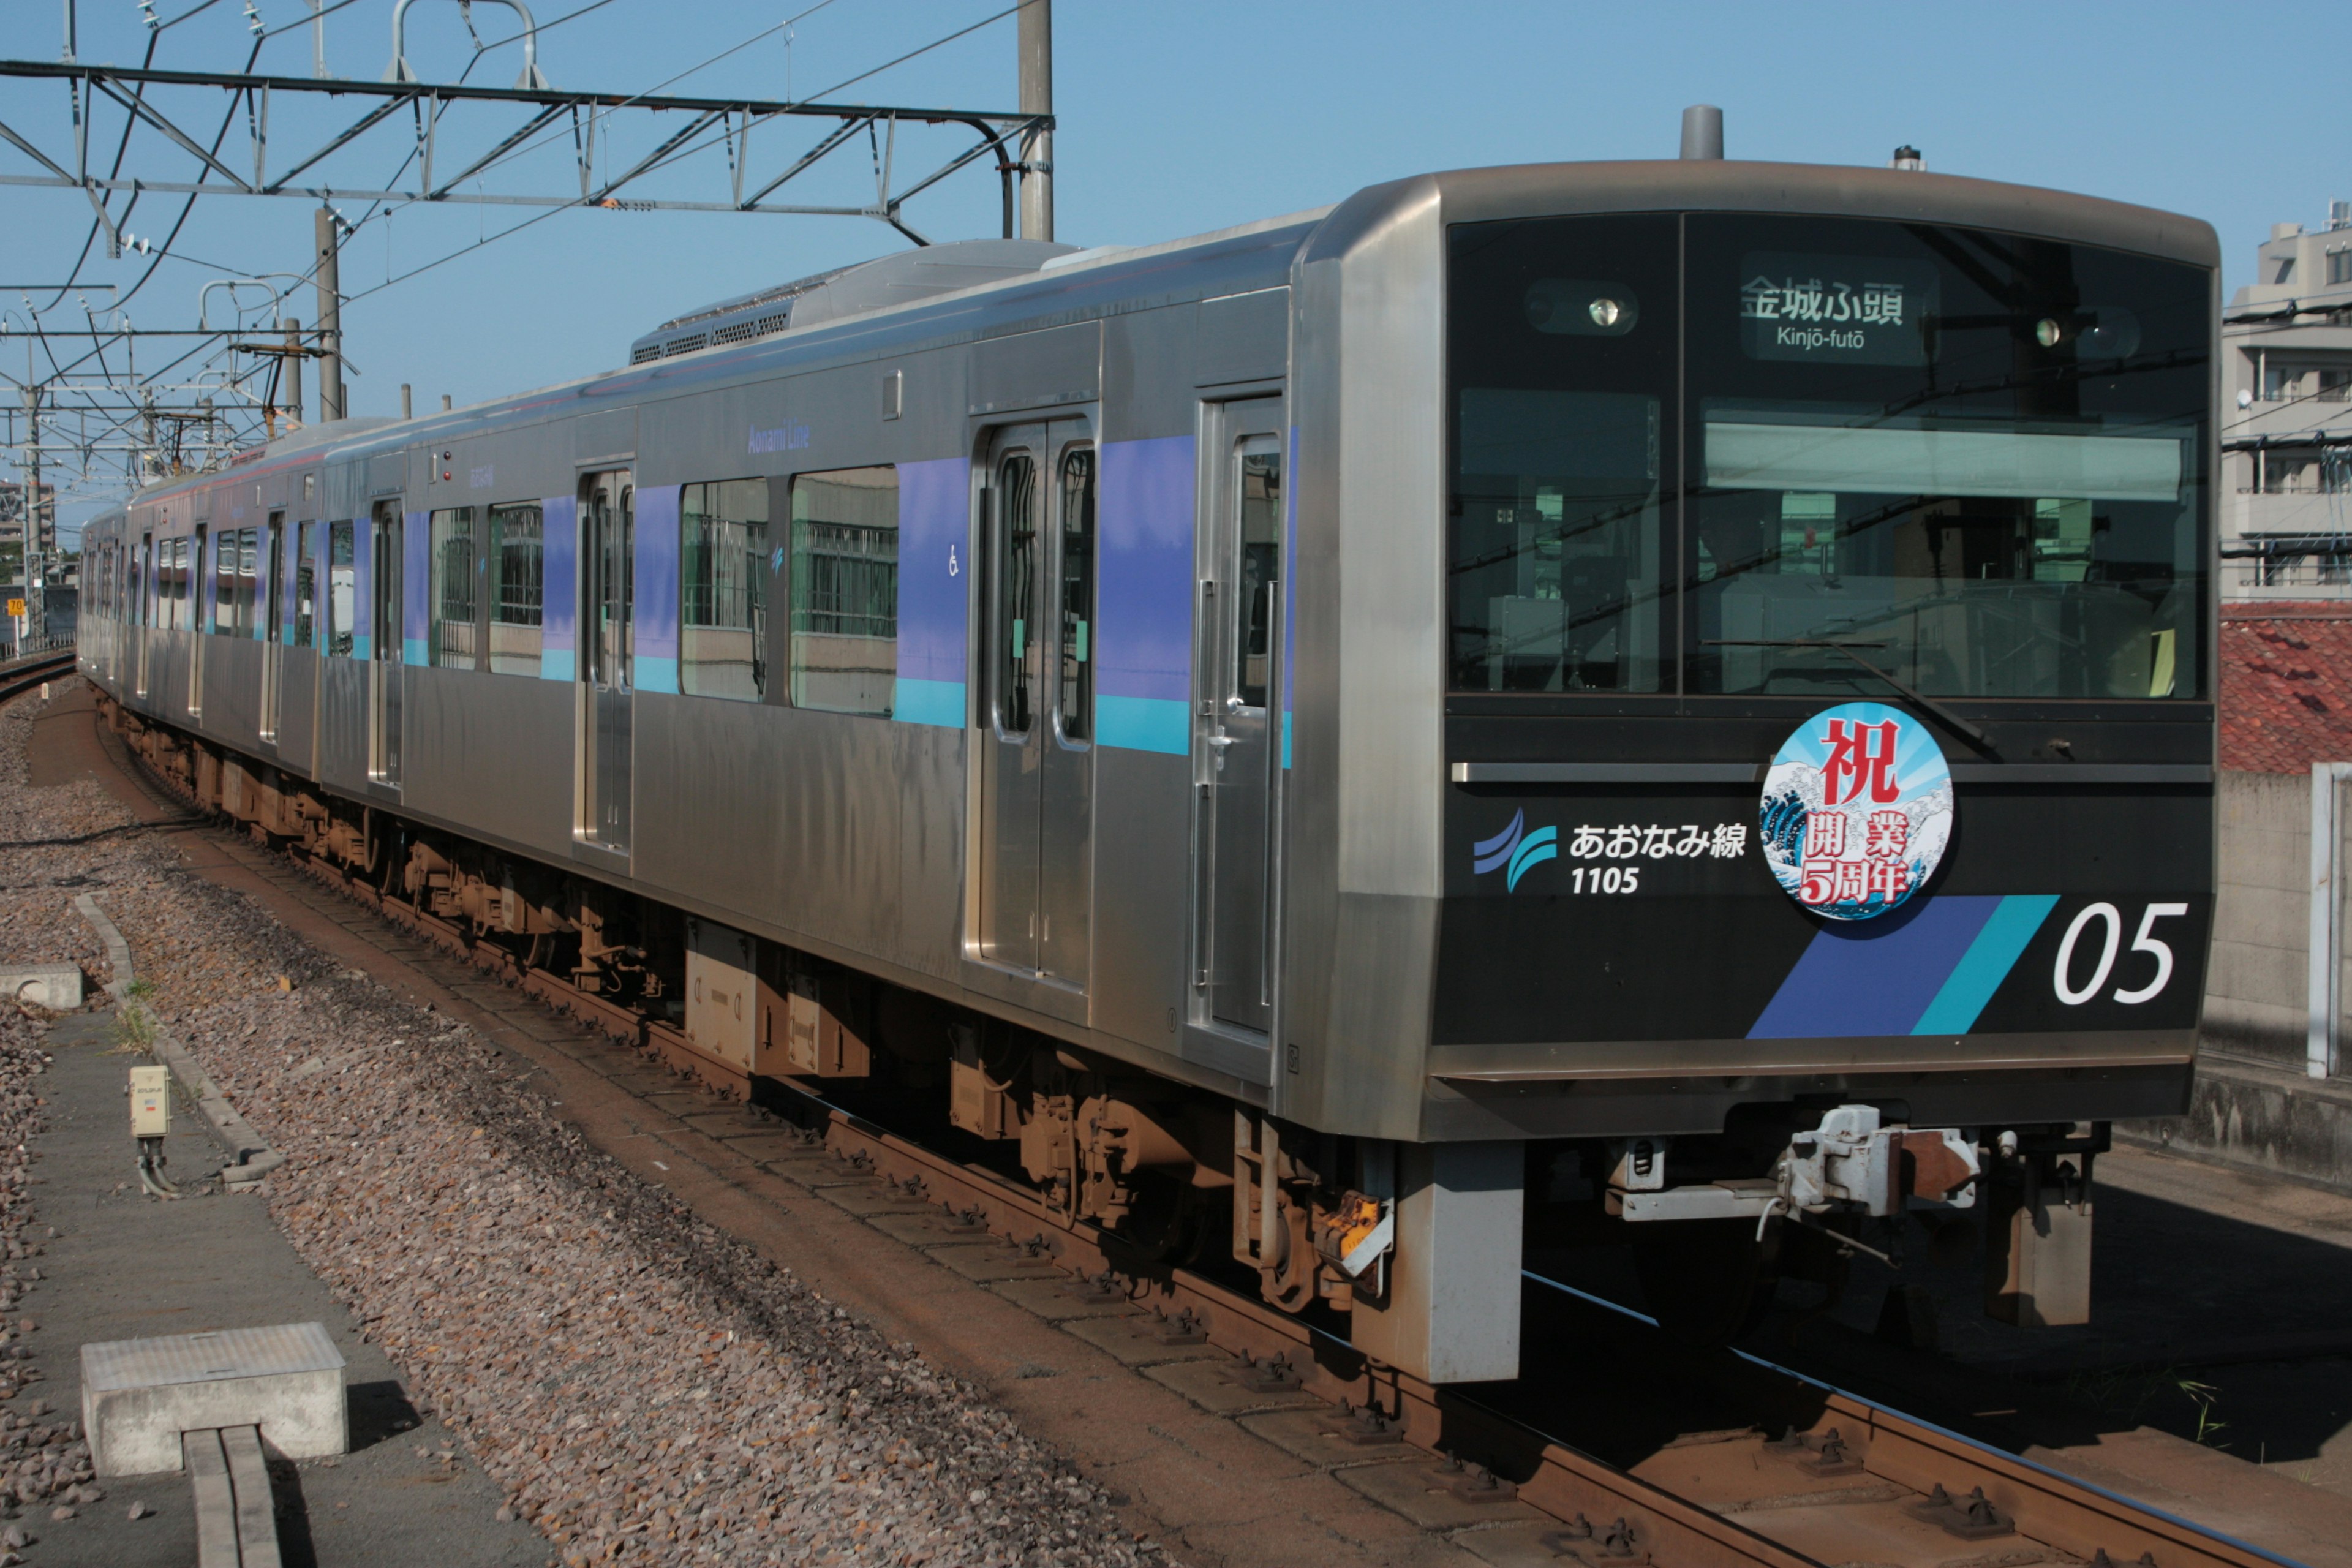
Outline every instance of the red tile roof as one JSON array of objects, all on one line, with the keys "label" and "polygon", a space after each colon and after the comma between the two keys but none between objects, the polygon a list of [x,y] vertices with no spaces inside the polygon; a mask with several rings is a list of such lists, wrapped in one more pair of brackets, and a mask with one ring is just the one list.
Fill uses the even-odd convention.
[{"label": "red tile roof", "polygon": [[2307,773],[2314,761],[2352,761],[2352,603],[2259,602],[2223,605],[2220,637],[2220,764],[2226,770],[2283,773]]}]

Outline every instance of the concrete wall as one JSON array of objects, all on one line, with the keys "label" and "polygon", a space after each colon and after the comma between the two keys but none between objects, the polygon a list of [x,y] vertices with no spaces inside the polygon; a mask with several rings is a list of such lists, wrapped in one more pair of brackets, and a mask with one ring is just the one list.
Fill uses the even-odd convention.
[{"label": "concrete wall", "polygon": [[[2209,973],[2204,1032],[2190,1111],[2182,1118],[2116,1124],[2118,1138],[2242,1169],[2255,1170],[2341,1191],[2352,1191],[2352,1075],[2317,1082],[2305,1077],[2310,864],[2311,775],[2223,772],[2220,778],[2220,861],[2215,936]],[[2352,1000],[2352,965],[2338,994]]]},{"label": "concrete wall", "polygon": [[2311,792],[2310,775],[2223,772],[2219,780],[2220,857],[2214,941],[2209,970],[2204,1036],[2205,1049],[2282,1065],[2301,1064],[2305,1054]]}]

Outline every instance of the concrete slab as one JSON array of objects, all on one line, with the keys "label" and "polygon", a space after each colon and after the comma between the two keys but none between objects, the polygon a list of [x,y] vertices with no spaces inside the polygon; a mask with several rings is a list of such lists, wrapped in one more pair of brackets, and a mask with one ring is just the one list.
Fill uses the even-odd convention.
[{"label": "concrete slab", "polygon": [[1545,1516],[1515,1500],[1467,1501],[1447,1487],[1448,1474],[1441,1463],[1426,1461],[1419,1463],[1385,1465],[1339,1470],[1336,1477],[1345,1485],[1393,1510],[1425,1530],[1450,1530],[1489,1524],[1540,1521]]},{"label": "concrete slab", "polygon": [[1166,1344],[1158,1336],[1156,1320],[1147,1315],[1139,1317],[1069,1320],[1060,1325],[1065,1331],[1109,1353],[1125,1365],[1139,1367],[1190,1361],[1223,1361],[1231,1359],[1226,1352],[1208,1344]]},{"label": "concrete slab", "polygon": [[96,1471],[101,1477],[142,1475],[180,1468],[183,1433],[235,1426],[255,1426],[281,1454],[299,1459],[348,1452],[344,1361],[320,1322],[214,1331],[186,1335],[85,1343],[80,1352],[83,1421]]},{"label": "concrete slab", "polygon": [[1052,1322],[1086,1319],[1110,1319],[1133,1317],[1138,1311],[1133,1303],[1122,1298],[1105,1300],[1083,1295],[1083,1282],[1066,1276],[1063,1280],[1014,1279],[995,1283],[991,1287],[999,1294]]},{"label": "concrete slab", "polygon": [[1381,1444],[1357,1444],[1339,1434],[1345,1419],[1335,1410],[1328,1408],[1277,1411],[1243,1417],[1241,1426],[1295,1456],[1328,1470],[1365,1465],[1424,1459],[1424,1451],[1398,1440]]},{"label": "concrete slab", "polygon": [[1066,1278],[1066,1272],[1051,1263],[1001,1242],[948,1245],[927,1249],[929,1258],[968,1279],[983,1283],[1000,1280]]},{"label": "concrete slab", "polygon": [[1220,1415],[1239,1415],[1255,1412],[1320,1405],[1324,1403],[1315,1395],[1300,1391],[1264,1393],[1247,1387],[1227,1376],[1227,1368],[1234,1363],[1230,1355],[1216,1362],[1188,1362],[1144,1367],[1144,1375],[1185,1395],[1202,1409]]}]

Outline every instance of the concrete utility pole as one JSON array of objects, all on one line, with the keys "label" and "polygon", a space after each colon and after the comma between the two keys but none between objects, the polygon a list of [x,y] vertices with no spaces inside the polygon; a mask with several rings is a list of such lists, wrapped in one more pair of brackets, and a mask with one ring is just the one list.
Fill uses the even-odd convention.
[{"label": "concrete utility pole", "polygon": [[30,383],[25,388],[26,413],[26,485],[22,515],[23,520],[21,562],[26,612],[19,636],[19,647],[25,636],[40,637],[43,607],[38,584],[41,535],[40,495],[42,481],[39,426],[40,389]]},{"label": "concrete utility pole", "polygon": [[319,402],[320,424],[346,417],[340,331],[339,240],[336,214],[324,205],[314,214],[315,255],[314,258],[320,344],[322,352]]},{"label": "concrete utility pole", "polygon": [[[1050,115],[1053,111],[1053,89],[1051,0],[1024,0],[1018,14],[1019,107],[1024,113]],[[1020,236],[1025,238],[1050,241],[1055,237],[1052,132],[1038,129],[1026,134],[1020,154],[1024,167],[1020,195]]]},{"label": "concrete utility pole", "polygon": [[281,358],[282,407],[291,427],[303,424],[303,382],[300,324],[299,319],[289,318],[285,323],[285,339],[288,353]]}]

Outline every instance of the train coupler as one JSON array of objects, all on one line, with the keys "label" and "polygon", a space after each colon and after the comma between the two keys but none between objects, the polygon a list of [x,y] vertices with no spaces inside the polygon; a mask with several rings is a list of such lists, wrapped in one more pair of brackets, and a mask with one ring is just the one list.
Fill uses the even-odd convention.
[{"label": "train coupler", "polygon": [[1899,1215],[1914,1205],[1955,1209],[1971,1207],[1982,1172],[1976,1146],[1959,1131],[1882,1124],[1876,1107],[1855,1104],[1838,1107],[1824,1114],[1818,1127],[1795,1135],[1775,1162],[1771,1175],[1675,1185],[1667,1180],[1668,1148],[1664,1140],[1643,1140],[1626,1145],[1616,1163],[1608,1194],[1608,1211],[1633,1222],[1748,1218],[1761,1226],[1776,1215],[1842,1213],[1885,1218]]}]

